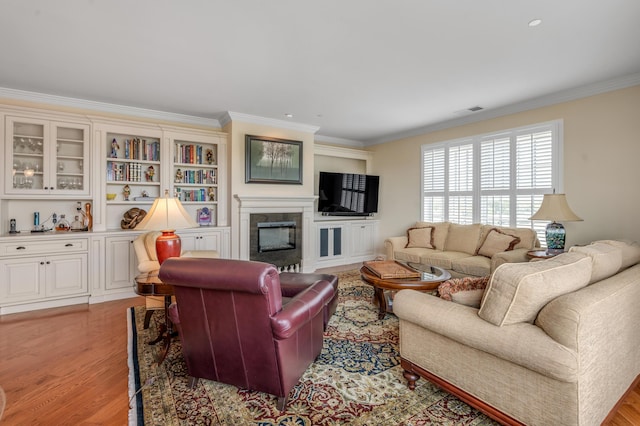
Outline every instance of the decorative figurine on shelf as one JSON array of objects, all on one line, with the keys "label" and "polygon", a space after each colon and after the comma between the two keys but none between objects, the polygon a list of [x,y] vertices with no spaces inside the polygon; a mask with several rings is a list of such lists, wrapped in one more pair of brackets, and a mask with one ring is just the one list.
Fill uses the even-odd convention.
[{"label": "decorative figurine on shelf", "polygon": [[84,224],[80,221],[80,217],[79,216],[75,216],[74,221],[71,223],[70,228],[71,231],[84,231]]},{"label": "decorative figurine on shelf", "polygon": [[213,164],[214,162],[213,154],[213,150],[211,149],[207,149],[206,152],[206,160],[208,164]]},{"label": "decorative figurine on shelf", "polygon": [[177,183],[181,183],[183,180],[183,172],[180,170],[182,169],[177,169],[175,177],[175,182]]},{"label": "decorative figurine on shelf", "polygon": [[111,158],[117,158],[117,150],[121,149],[120,148],[118,143],[116,139],[114,138],[111,144]]},{"label": "decorative figurine on shelf", "polygon": [[202,226],[211,226],[212,222],[212,218],[211,211],[209,208],[205,207],[204,208],[198,209],[197,212],[197,220],[199,225]]},{"label": "decorative figurine on shelf", "polygon": [[145,173],[146,180],[149,182],[151,182],[153,181],[153,177],[155,173],[154,167],[151,165],[150,165]]},{"label": "decorative figurine on shelf", "polygon": [[129,197],[131,192],[129,185],[125,185],[123,189],[124,202],[125,201],[129,201]]},{"label": "decorative figurine on shelf", "polygon": [[208,200],[211,201],[215,201],[215,191],[213,187],[209,187],[207,191],[208,196]]},{"label": "decorative figurine on shelf", "polygon": [[146,198],[150,197],[149,196],[147,191],[145,190],[144,189],[141,193],[141,197]]}]

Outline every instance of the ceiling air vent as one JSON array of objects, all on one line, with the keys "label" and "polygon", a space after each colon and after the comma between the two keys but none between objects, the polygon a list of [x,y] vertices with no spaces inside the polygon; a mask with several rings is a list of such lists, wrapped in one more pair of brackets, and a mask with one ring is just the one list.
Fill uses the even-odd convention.
[{"label": "ceiling air vent", "polygon": [[475,106],[467,109],[469,110],[467,111],[474,112],[475,112],[483,110],[484,108],[480,106]]}]

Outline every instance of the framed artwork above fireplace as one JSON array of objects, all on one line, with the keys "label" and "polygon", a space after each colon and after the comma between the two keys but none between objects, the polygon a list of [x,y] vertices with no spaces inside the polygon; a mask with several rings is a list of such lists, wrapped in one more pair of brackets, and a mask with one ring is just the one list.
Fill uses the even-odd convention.
[{"label": "framed artwork above fireplace", "polygon": [[246,135],[245,138],[245,183],[295,184],[302,184],[302,142],[290,140],[268,137],[250,135]]}]

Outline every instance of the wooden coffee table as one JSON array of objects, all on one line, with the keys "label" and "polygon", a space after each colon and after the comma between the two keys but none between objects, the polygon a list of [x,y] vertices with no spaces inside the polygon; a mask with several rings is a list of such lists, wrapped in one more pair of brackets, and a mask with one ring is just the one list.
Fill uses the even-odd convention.
[{"label": "wooden coffee table", "polygon": [[[421,276],[417,278],[380,278],[364,265],[360,270],[362,280],[374,287],[374,302],[379,305],[378,319],[383,319],[387,312],[392,312],[392,296],[397,291],[405,289],[411,289],[421,291],[435,290],[439,284],[451,278],[451,274],[447,271],[438,267],[409,262],[400,262],[419,272]],[[390,295],[389,300],[385,294],[385,290]]]}]

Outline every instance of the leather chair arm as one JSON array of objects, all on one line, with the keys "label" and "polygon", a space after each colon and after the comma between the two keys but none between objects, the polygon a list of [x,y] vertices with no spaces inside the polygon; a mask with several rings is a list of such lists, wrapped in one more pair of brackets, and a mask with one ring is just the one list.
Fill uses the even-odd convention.
[{"label": "leather chair arm", "polygon": [[300,327],[304,325],[317,315],[322,315],[322,311],[325,305],[334,296],[334,290],[332,285],[327,281],[318,281],[318,282],[299,293],[294,297],[277,313],[271,319],[271,323],[273,332],[275,338],[281,340],[286,339],[294,335]]},{"label": "leather chair arm", "polygon": [[333,281],[337,279],[334,275],[309,273],[297,273],[283,272],[279,275],[282,297],[295,297],[297,294],[320,281]]}]

